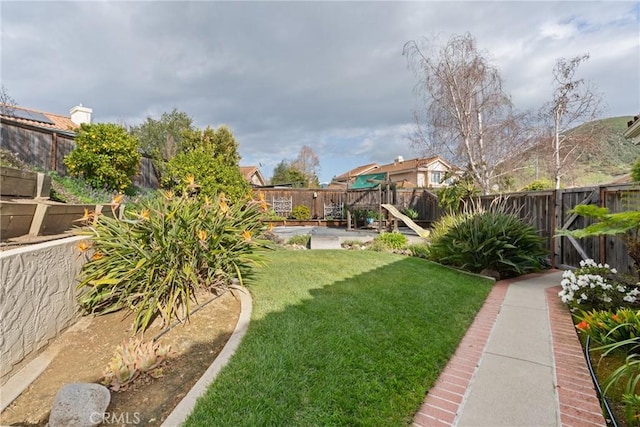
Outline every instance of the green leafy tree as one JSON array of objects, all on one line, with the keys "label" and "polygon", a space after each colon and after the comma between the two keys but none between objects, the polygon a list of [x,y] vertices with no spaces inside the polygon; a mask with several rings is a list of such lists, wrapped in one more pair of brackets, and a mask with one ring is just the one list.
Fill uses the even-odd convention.
[{"label": "green leafy tree", "polygon": [[155,169],[156,177],[160,180],[165,170],[167,161],[179,153],[183,151],[183,140],[186,133],[194,130],[191,118],[185,113],[175,109],[169,113],[163,113],[159,120],[148,117],[145,122],[138,126],[135,126],[130,129],[130,133],[138,138],[142,151],[151,156]]},{"label": "green leafy tree", "polygon": [[240,157],[237,151],[237,143],[230,130],[226,126],[214,130],[208,126],[204,131],[194,130],[185,135],[184,144],[185,151],[169,160],[162,182],[163,187],[168,188],[180,187],[187,181],[196,180],[202,193],[213,195],[223,192],[232,200],[239,200],[245,197],[250,191],[250,186],[241,173],[238,164]]},{"label": "green leafy tree", "polygon": [[271,185],[287,184],[297,188],[302,188],[309,187],[309,183],[308,179],[302,171],[298,169],[291,163],[283,159],[274,169],[273,175],[271,179]]},{"label": "green leafy tree", "polygon": [[633,165],[631,173],[632,175],[632,180],[635,182],[640,182],[640,158],[638,158],[634,165]]},{"label": "green leafy tree", "polygon": [[75,149],[63,159],[65,165],[72,176],[80,176],[94,188],[100,188],[125,192],[132,187],[132,177],[137,173],[140,163],[139,143],[137,138],[129,134],[123,126],[111,123],[101,123],[97,124],[82,124],[75,139]]},{"label": "green leafy tree", "polygon": [[445,180],[452,179],[451,184],[442,188],[437,191],[438,203],[440,207],[448,211],[457,211],[463,199],[473,197],[479,195],[480,191],[471,175],[467,173],[460,177],[453,177],[448,171],[445,175]]},{"label": "green leafy tree", "polygon": [[524,187],[523,187],[522,191],[532,191],[549,190],[554,189],[555,183],[547,179],[538,179],[533,181]]}]

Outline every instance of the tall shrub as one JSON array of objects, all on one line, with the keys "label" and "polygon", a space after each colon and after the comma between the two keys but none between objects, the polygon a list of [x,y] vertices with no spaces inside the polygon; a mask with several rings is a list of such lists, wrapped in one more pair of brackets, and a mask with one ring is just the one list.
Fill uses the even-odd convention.
[{"label": "tall shrub", "polygon": [[228,198],[233,201],[243,200],[250,192],[250,186],[240,171],[238,162],[240,157],[237,152],[237,143],[229,129],[224,125],[215,130],[208,128],[203,131],[196,130],[185,135],[184,142],[184,151],[169,160],[162,182],[163,187],[169,189],[179,189],[188,178],[193,176],[198,183],[200,193],[212,196],[224,192]]},{"label": "tall shrub", "polygon": [[129,134],[124,127],[111,123],[100,123],[96,124],[82,124],[75,139],[75,148],[69,155],[64,158],[64,163],[71,175],[83,177],[93,188],[111,190],[123,192],[129,189],[132,185],[132,178],[138,171],[140,163],[139,143],[137,139]]}]

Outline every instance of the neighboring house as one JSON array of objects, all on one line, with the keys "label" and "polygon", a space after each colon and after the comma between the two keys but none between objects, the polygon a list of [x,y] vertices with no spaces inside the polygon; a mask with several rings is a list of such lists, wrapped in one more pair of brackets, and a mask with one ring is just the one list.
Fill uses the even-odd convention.
[{"label": "neighboring house", "polygon": [[640,144],[640,115],[636,115],[633,119],[627,123],[627,130],[622,134],[625,138],[629,139],[636,144]]},{"label": "neighboring house", "polygon": [[361,175],[385,173],[392,182],[396,183],[399,188],[440,188],[449,184],[445,180],[445,173],[452,171],[459,174],[459,169],[451,164],[441,157],[437,156],[426,158],[418,158],[406,160],[400,155],[391,163],[382,165],[372,164],[361,166],[334,178],[331,184],[334,188],[340,186],[344,188],[353,185],[357,176]]},{"label": "neighboring house", "polygon": [[266,185],[266,181],[262,174],[257,166],[240,166],[240,170],[242,174],[252,187],[261,187]]},{"label": "neighboring house", "polygon": [[328,187],[329,188],[347,188],[348,185],[353,184],[357,176],[374,172],[379,166],[376,162],[362,166],[360,166],[345,173],[334,177]]},{"label": "neighboring house", "polygon": [[0,128],[2,144],[2,148],[16,154],[20,160],[47,170],[55,170],[62,174],[67,174],[62,159],[73,150],[76,131],[82,123],[90,123],[92,110],[81,105],[74,107],[70,110],[70,116],[66,116],[15,106],[0,104]]}]

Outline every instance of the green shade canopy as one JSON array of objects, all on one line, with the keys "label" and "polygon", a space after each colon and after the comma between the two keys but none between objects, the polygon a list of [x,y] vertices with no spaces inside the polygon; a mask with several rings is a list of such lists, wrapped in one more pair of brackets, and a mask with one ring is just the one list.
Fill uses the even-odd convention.
[{"label": "green shade canopy", "polygon": [[382,182],[387,180],[387,173],[375,173],[373,174],[369,174],[361,175],[357,176],[354,183],[349,187],[352,189],[361,189],[376,188]]}]

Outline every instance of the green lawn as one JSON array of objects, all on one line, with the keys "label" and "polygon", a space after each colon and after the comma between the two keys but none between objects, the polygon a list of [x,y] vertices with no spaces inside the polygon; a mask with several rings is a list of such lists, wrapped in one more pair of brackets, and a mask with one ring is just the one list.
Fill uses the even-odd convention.
[{"label": "green lawn", "polygon": [[414,414],[453,352],[490,290],[492,282],[445,268],[422,259],[372,251],[278,251],[267,254],[268,265],[260,270],[248,285],[253,296],[254,310],[250,327],[237,352],[197,405],[186,424],[198,426],[397,426],[410,424]]}]

